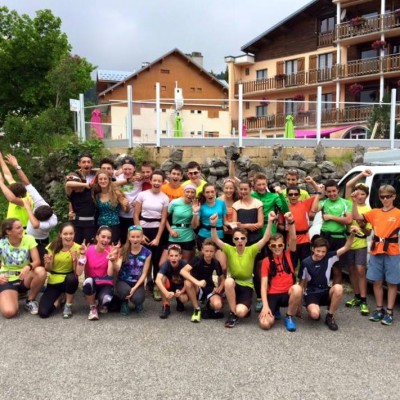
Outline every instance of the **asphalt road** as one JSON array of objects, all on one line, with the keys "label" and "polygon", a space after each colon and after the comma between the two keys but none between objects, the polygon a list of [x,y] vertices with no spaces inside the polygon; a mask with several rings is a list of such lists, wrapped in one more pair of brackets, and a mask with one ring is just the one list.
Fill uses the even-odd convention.
[{"label": "asphalt road", "polygon": [[[256,314],[241,322],[233,329],[223,328],[224,320],[204,320],[198,324],[190,323],[191,309],[178,314],[173,305],[170,317],[166,320],[159,319],[158,314],[161,305],[147,297],[143,314],[132,313],[127,318],[113,312],[103,316],[99,321],[88,321],[83,295],[78,293],[72,319],[64,321],[59,313],[45,321],[22,310],[19,316],[11,321],[0,318],[1,345],[0,382],[0,399],[137,399],[399,399],[400,383],[398,378],[400,347],[400,316],[391,327],[371,322],[356,311],[342,307],[337,314],[338,332],[329,331],[322,321],[314,322],[305,318],[299,321],[297,333],[288,333],[281,320],[271,331],[265,332],[258,328]],[[397,307],[394,318],[400,315]]]}]

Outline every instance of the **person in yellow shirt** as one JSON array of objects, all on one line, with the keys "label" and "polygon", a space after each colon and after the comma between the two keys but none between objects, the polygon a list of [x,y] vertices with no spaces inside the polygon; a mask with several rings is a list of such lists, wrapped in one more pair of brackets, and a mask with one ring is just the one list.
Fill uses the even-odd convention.
[{"label": "person in yellow shirt", "polygon": [[187,164],[187,174],[189,178],[190,179],[182,183],[182,185],[183,189],[186,185],[191,184],[195,185],[197,189],[196,190],[196,197],[198,197],[202,191],[204,186],[207,182],[206,181],[201,179],[201,170],[200,166],[197,162],[193,161],[192,161]]}]

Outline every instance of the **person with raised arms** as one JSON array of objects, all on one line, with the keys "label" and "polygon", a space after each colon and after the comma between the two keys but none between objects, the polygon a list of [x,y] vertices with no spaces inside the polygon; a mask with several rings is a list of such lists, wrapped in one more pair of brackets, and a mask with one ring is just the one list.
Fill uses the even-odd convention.
[{"label": "person with raised arms", "polygon": [[218,221],[218,215],[215,214],[210,217],[210,222],[212,239],[227,257],[228,275],[225,281],[225,292],[230,311],[229,316],[225,323],[225,327],[232,328],[238,323],[239,319],[250,315],[254,287],[253,278],[253,269],[254,261],[257,255],[264,247],[271,235],[272,225],[276,217],[275,213],[271,212],[269,218],[268,226],[262,238],[257,242],[250,246],[246,247],[248,233],[246,229],[236,227],[233,231],[233,240],[234,246],[224,243],[218,236],[216,228]]}]

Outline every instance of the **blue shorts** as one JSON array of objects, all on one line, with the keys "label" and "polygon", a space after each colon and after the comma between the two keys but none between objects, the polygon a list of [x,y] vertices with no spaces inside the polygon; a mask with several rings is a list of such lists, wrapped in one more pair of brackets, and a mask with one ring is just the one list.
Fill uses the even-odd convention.
[{"label": "blue shorts", "polygon": [[400,255],[395,255],[379,254],[377,255],[370,255],[368,266],[367,275],[367,279],[374,281],[385,281],[389,284],[400,284]]}]

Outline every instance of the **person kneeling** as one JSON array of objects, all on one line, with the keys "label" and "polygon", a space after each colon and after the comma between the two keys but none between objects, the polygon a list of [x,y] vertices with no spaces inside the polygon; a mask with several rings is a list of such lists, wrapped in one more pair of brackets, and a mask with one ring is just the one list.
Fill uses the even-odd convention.
[{"label": "person kneeling", "polygon": [[180,246],[176,244],[173,244],[168,247],[168,260],[160,268],[156,278],[156,284],[160,291],[163,304],[162,309],[159,315],[161,319],[167,319],[170,313],[170,300],[175,297],[177,303],[176,310],[180,312],[184,311],[184,303],[189,300],[184,287],[184,282],[183,277],[179,274],[185,265],[185,263],[182,259],[182,251]]},{"label": "person kneeling", "polygon": [[301,264],[302,271],[302,277],[301,284],[305,291],[304,297],[309,317],[314,320],[320,320],[320,306],[328,306],[328,312],[326,316],[325,322],[329,329],[334,331],[338,330],[338,326],[334,318],[334,314],[337,310],[340,304],[343,294],[343,286],[340,284],[335,284],[331,287],[329,286],[331,273],[333,265],[338,261],[339,257],[350,249],[356,233],[359,233],[359,228],[353,225],[350,229],[350,235],[347,239],[345,245],[337,250],[328,252],[329,244],[326,239],[318,236],[313,238],[311,244],[312,255],[303,260]]},{"label": "person kneeling", "polygon": [[[275,321],[275,313],[278,312],[280,307],[288,307],[285,319],[285,323],[286,329],[290,332],[296,331],[297,327],[296,323],[293,318],[300,303],[302,295],[302,290],[300,285],[296,284],[295,273],[292,260],[295,256],[296,246],[296,232],[293,217],[291,213],[286,213],[285,218],[288,228],[288,248],[286,251],[282,234],[278,233],[273,235],[267,244],[268,248],[272,254],[265,258],[262,263],[261,274],[261,292],[263,307],[259,316],[259,323],[261,328],[267,330],[271,328]],[[271,219],[274,214],[270,213]]]},{"label": "person kneeling", "polygon": [[[224,277],[220,263],[215,259],[215,255],[217,248],[214,242],[210,239],[205,239],[202,245],[202,255],[195,258],[181,270],[180,274],[185,278],[184,285],[188,296],[193,306],[192,322],[200,322],[202,314],[199,305],[199,301],[206,301],[206,314],[208,318],[220,318],[224,315],[220,312],[223,304],[221,294],[223,290],[225,277]],[[219,286],[215,287],[213,276],[214,270],[219,278]]]}]

